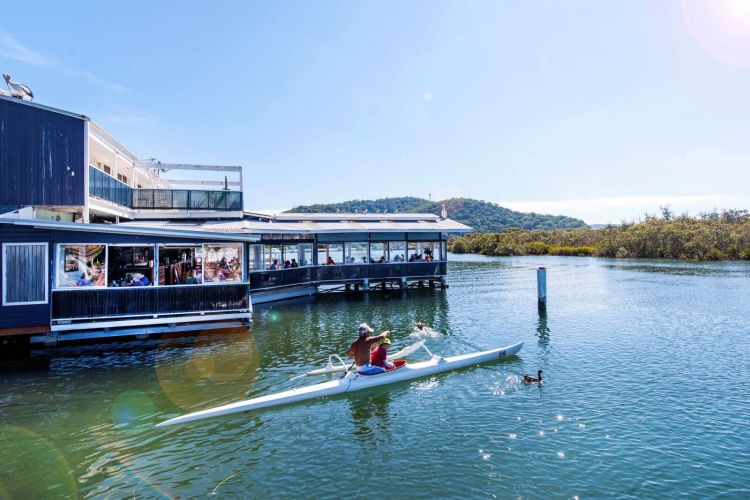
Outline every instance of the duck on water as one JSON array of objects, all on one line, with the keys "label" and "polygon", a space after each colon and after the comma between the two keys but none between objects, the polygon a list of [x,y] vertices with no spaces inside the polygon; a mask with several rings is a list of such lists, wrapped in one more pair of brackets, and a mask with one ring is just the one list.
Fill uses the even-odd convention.
[{"label": "duck on water", "polygon": [[537,377],[536,377],[526,374],[523,377],[523,381],[526,383],[536,383],[541,384],[543,383],[543,379],[542,375],[543,371],[540,369],[537,373]]}]

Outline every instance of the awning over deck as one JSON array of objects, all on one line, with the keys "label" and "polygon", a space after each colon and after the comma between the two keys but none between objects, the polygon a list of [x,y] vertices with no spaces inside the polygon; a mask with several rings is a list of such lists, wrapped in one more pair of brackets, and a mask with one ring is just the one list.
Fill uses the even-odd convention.
[{"label": "awning over deck", "polygon": [[252,216],[242,220],[197,222],[169,221],[141,221],[121,223],[120,226],[192,230],[233,233],[280,234],[288,233],[297,234],[317,234],[354,232],[367,233],[419,233],[423,232],[438,233],[466,233],[474,230],[470,227],[450,219],[445,219],[432,214],[296,214],[287,213],[274,216]]}]

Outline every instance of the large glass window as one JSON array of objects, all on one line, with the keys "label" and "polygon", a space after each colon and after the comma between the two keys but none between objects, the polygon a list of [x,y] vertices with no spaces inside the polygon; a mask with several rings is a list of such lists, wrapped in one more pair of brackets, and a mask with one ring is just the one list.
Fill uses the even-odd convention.
[{"label": "large glass window", "polygon": [[106,286],[106,271],[105,267],[106,257],[106,245],[59,245],[56,287],[61,288],[67,288],[87,286]]},{"label": "large glass window", "polygon": [[253,245],[249,245],[249,263],[250,271],[257,271],[265,269],[264,260],[264,245],[260,244],[255,244]]},{"label": "large glass window", "polygon": [[291,245],[287,244],[283,246],[283,268],[287,269],[295,267],[299,267],[297,245]]},{"label": "large glass window", "polygon": [[154,246],[110,246],[108,251],[107,268],[107,272],[108,286],[113,287],[140,286],[152,286],[154,279],[153,275],[154,263]]},{"label": "large glass window", "polygon": [[2,265],[3,273],[2,280],[3,288],[2,305],[19,305],[40,304],[48,302],[47,291],[48,279],[47,260],[48,244],[40,241],[39,243],[7,244],[2,244]]},{"label": "large glass window", "polygon": [[389,262],[406,262],[406,241],[392,241],[388,243],[389,249]]},{"label": "large glass window", "polygon": [[371,242],[370,245],[370,263],[385,263],[387,260],[387,246],[385,242]]},{"label": "large glass window", "polygon": [[281,245],[277,244],[266,244],[264,248],[265,260],[265,268],[272,270],[278,270],[283,268],[282,249]]},{"label": "large glass window", "polygon": [[158,272],[158,280],[159,285],[181,285],[198,284],[203,282],[203,251],[201,246],[186,246],[180,247],[164,246],[160,246],[158,257],[159,261]]},{"label": "large glass window", "polygon": [[300,267],[305,267],[313,265],[313,243],[302,243],[297,245],[298,253],[298,263]]},{"label": "large glass window", "polygon": [[409,262],[415,262],[438,260],[440,259],[440,242],[408,242],[408,250]]},{"label": "large glass window", "polygon": [[221,245],[205,245],[204,282],[241,282],[243,278],[242,257],[242,246],[239,244],[225,244]]},{"label": "large glass window", "polygon": [[323,243],[318,245],[318,265],[335,265],[342,264],[344,255],[342,243]]},{"label": "large glass window", "polygon": [[348,242],[344,244],[345,246],[345,264],[364,264],[368,263],[368,243],[364,242]]},{"label": "large glass window", "polygon": [[312,264],[312,243],[301,243],[299,244],[284,244],[283,268],[295,268],[308,266]]}]

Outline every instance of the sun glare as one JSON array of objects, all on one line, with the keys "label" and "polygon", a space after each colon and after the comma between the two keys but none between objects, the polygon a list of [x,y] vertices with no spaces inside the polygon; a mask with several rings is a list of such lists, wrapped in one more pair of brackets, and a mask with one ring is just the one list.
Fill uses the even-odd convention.
[{"label": "sun glare", "polygon": [[681,0],[681,7],[683,19],[688,30],[696,42],[702,49],[713,57],[725,63],[739,65],[750,65],[750,0],[714,0],[710,1],[694,0]]}]

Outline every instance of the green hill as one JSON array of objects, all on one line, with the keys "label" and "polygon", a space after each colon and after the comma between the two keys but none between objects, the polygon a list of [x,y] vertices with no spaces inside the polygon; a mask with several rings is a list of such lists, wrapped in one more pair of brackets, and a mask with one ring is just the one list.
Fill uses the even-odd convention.
[{"label": "green hill", "polygon": [[446,205],[449,218],[470,226],[480,232],[498,232],[511,227],[529,230],[536,229],[556,229],[586,227],[585,223],[581,220],[565,216],[558,216],[518,212],[502,207],[494,203],[465,198],[453,198],[435,202],[415,197],[399,197],[374,200],[354,200],[330,204],[319,204],[294,207],[290,212],[312,213],[317,212],[329,213],[342,212],[358,212],[381,213],[385,211],[389,213],[427,213],[440,214],[442,204]]}]

